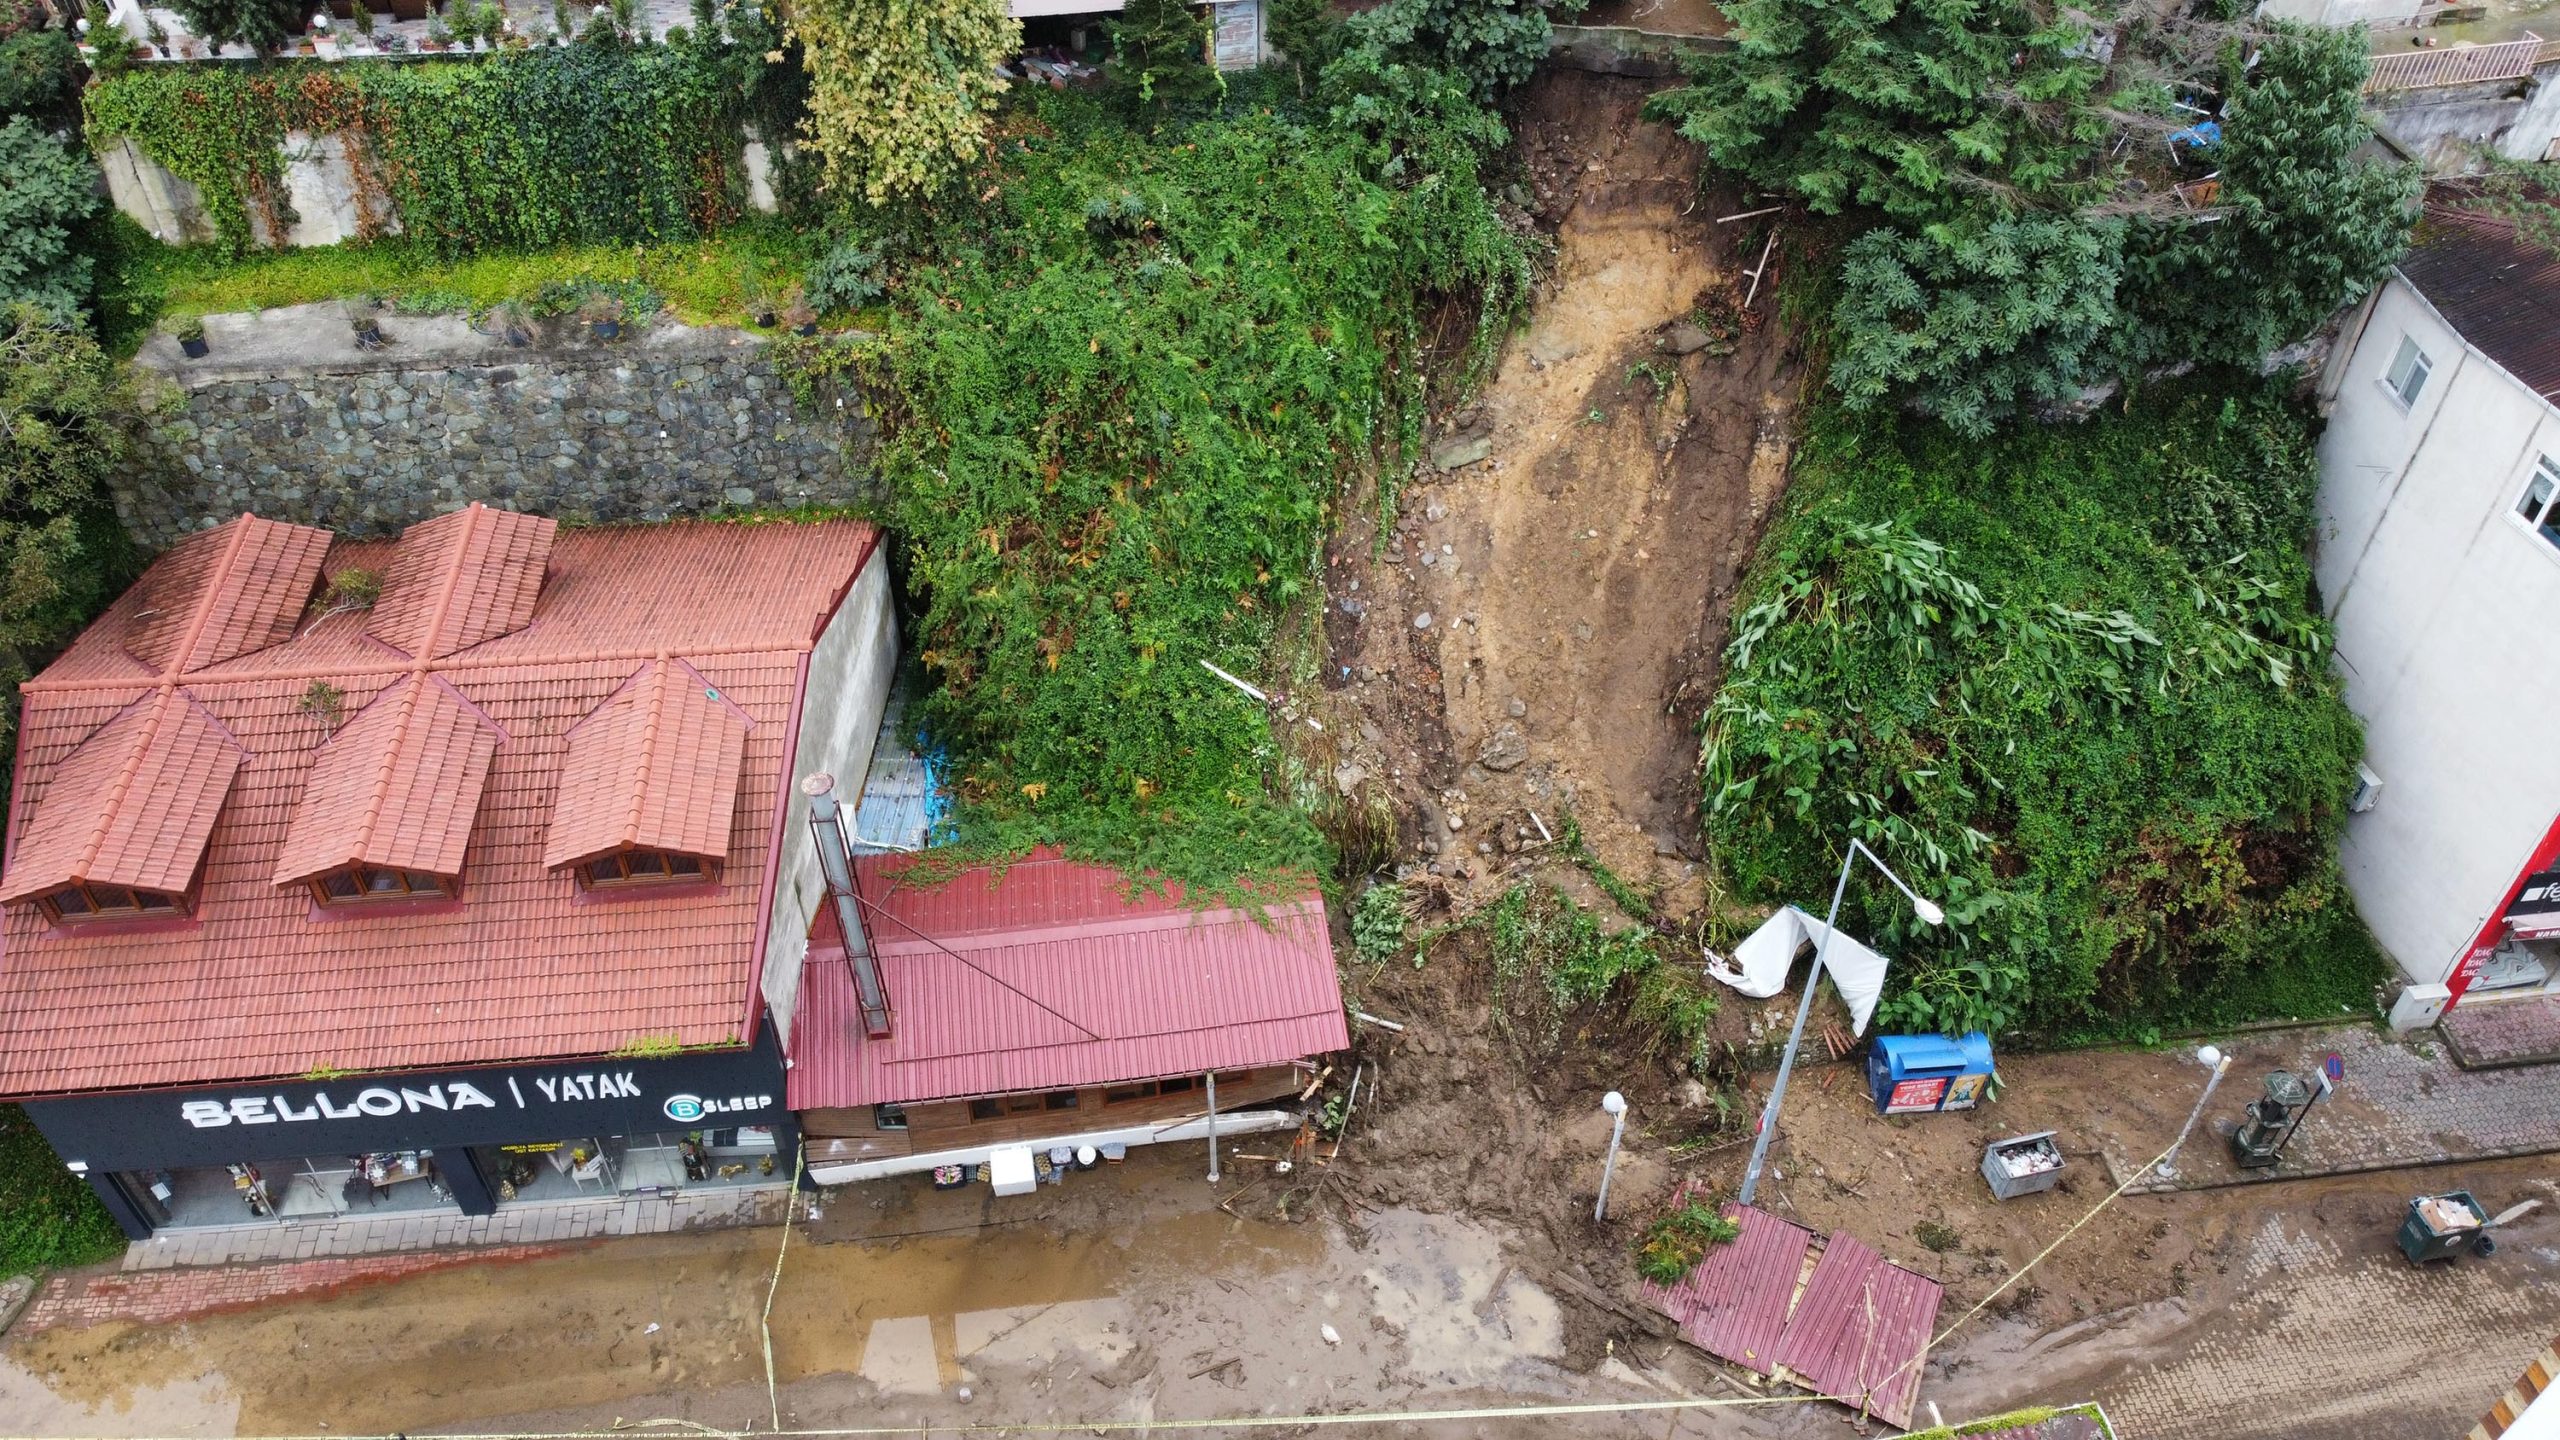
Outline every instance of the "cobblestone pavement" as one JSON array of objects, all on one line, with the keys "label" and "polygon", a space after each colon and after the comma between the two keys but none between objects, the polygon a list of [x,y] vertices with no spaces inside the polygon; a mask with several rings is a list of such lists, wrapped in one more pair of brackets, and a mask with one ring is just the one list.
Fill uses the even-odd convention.
[{"label": "cobblestone pavement", "polygon": [[533,1202],[506,1206],[488,1218],[429,1212],[370,1216],[320,1217],[165,1231],[129,1247],[121,1267],[126,1271],[241,1264],[391,1253],[447,1247],[557,1244],[593,1238],[780,1223],[789,1188],[780,1184],[685,1191],[669,1196]]},{"label": "cobblestone pavement", "polygon": [[[2412,1266],[2393,1247],[2388,1210],[2377,1205],[2334,1217],[2323,1209],[2265,1217],[2250,1238],[2235,1299],[2165,1343],[2130,1348],[2098,1395],[2122,1435],[2150,1440],[2449,1440],[2466,1432],[2560,1328],[2560,1223],[2539,1216],[2488,1256]],[[2560,1195],[2560,1188],[2542,1182],[2544,1196]]]},{"label": "cobblestone pavement", "polygon": [[2560,995],[2527,1000],[2475,1002],[2456,1006],[2438,1025],[2458,1064],[2475,1069],[2560,1061]]},{"label": "cobblestone pavement", "polygon": [[464,1250],[309,1260],[250,1266],[55,1276],[49,1279],[16,1328],[29,1333],[59,1325],[86,1325],[114,1319],[155,1325],[250,1307],[281,1298],[311,1298],[363,1283],[387,1281],[458,1265],[527,1260],[562,1252],[566,1246],[514,1244]]},{"label": "cobblestone pavement", "polygon": [[[2141,1190],[2190,1189],[2560,1151],[2560,1065],[2468,1071],[2455,1064],[2441,1039],[2426,1032],[2398,1040],[2368,1025],[2254,1033],[2222,1044],[2237,1058],[2178,1158],[2175,1181],[2144,1183]],[[2332,1096],[2314,1106],[2272,1170],[2243,1170],[2231,1160],[2227,1139],[2245,1104],[2263,1095],[2265,1075],[2279,1067],[2309,1080],[2332,1051],[2341,1057],[2346,1077]],[[2205,1070],[2182,1053],[2126,1060],[2160,1091],[2140,1126],[2128,1124],[2115,1134],[2101,1124],[2095,1137],[2112,1172],[2121,1179],[2155,1156],[2177,1125],[2157,1126],[2162,1107],[2181,1113],[2203,1087]]]}]

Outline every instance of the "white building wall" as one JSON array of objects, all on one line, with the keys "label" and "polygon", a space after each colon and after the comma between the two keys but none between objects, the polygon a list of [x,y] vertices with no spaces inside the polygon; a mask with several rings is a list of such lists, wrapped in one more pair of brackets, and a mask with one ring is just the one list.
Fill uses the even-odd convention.
[{"label": "white building wall", "polygon": [[849,804],[856,800],[875,745],[897,660],[898,640],[884,554],[876,549],[811,654],[796,753],[783,783],[784,818],[761,988],[778,1034],[787,1046],[798,996],[809,925],[826,894],[808,821],[808,797],[798,788],[802,778],[821,771],[837,777],[837,794]]},{"label": "white building wall", "polygon": [[[2560,550],[2526,527],[2514,510],[2539,454],[2560,458],[2560,414],[2484,356],[2474,353],[2411,286],[2395,278],[2378,296],[2342,375],[2321,450],[2319,583],[2335,623],[2348,703],[2367,726],[2367,763],[2385,783],[2375,808],[2348,819],[2341,860],[2361,912],[2381,944],[2415,981],[2443,980],[2560,811],[2560,745],[2552,742],[2560,694]],[[2435,367],[2415,405],[2406,407],[2382,383],[2404,336],[2415,338]]]}]

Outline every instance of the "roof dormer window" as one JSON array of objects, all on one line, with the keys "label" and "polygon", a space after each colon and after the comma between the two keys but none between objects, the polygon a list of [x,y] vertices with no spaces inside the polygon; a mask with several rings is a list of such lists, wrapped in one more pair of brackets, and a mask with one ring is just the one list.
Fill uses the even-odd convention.
[{"label": "roof dormer window", "polygon": [[425,872],[354,864],[309,878],[313,898],[322,905],[337,906],[419,899],[450,899],[456,890],[452,878]]},{"label": "roof dormer window", "polygon": [[716,878],[713,865],[696,856],[644,849],[632,849],[599,856],[576,867],[581,884],[589,888],[696,882]]},{"label": "roof dormer window", "polygon": [[49,916],[59,923],[79,923],[100,920],[172,917],[187,913],[185,898],[181,895],[109,885],[74,882],[36,897]]}]

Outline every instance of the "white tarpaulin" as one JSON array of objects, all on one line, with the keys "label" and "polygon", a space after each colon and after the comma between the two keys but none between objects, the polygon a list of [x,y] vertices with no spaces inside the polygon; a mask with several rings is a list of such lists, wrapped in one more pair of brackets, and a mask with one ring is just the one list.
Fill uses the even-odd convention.
[{"label": "white tarpaulin", "polygon": [[[1734,949],[1730,962],[1708,951],[1707,975],[1751,997],[1766,998],[1783,991],[1796,953],[1807,943],[1820,946],[1828,926],[1791,905],[1782,907]],[[1823,967],[1850,1008],[1854,1035],[1862,1036],[1881,994],[1888,964],[1886,957],[1842,933],[1823,954]]]}]

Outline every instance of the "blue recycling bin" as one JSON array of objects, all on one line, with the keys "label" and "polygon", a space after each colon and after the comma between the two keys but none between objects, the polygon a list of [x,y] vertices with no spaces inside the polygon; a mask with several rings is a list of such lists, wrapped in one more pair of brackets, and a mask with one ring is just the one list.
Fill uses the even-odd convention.
[{"label": "blue recycling bin", "polygon": [[1867,1064],[1868,1082],[1879,1113],[1888,1115],[1971,1109],[1978,1103],[1993,1072],[1993,1053],[1987,1033],[1973,1032],[1960,1037],[1940,1035],[1879,1036],[1872,1045]]}]

